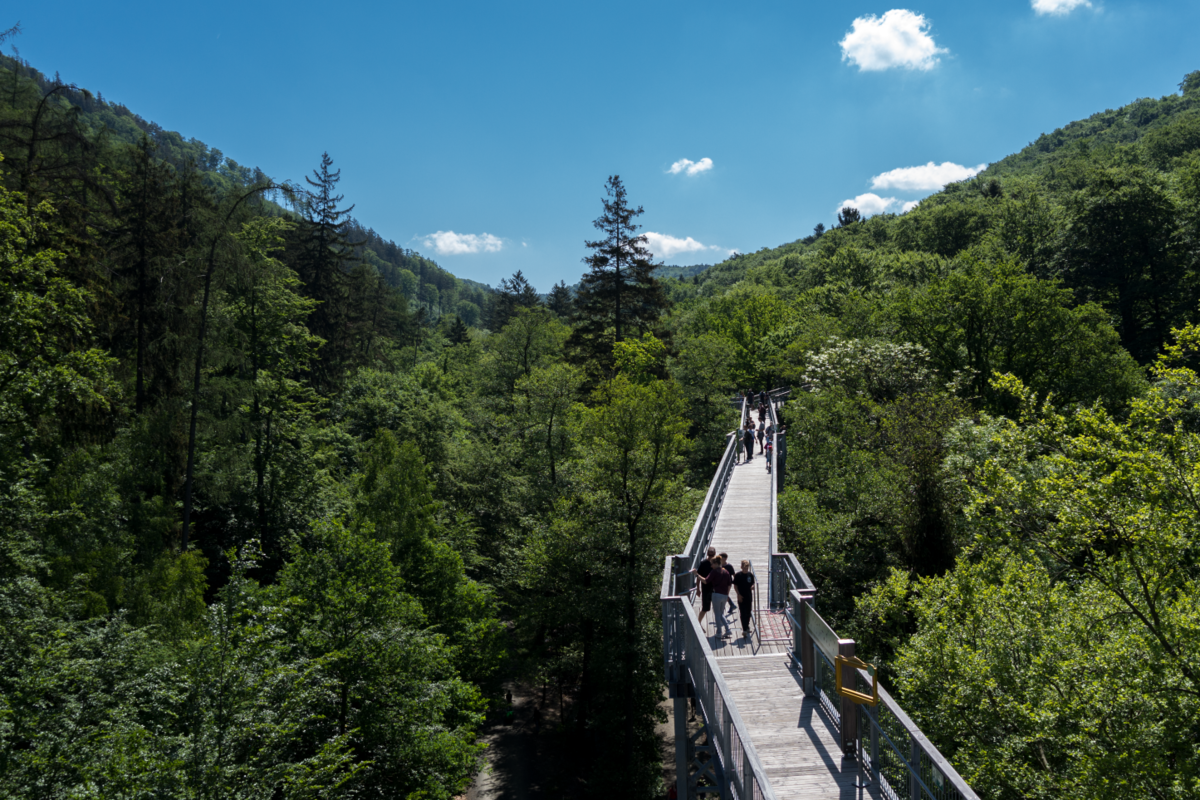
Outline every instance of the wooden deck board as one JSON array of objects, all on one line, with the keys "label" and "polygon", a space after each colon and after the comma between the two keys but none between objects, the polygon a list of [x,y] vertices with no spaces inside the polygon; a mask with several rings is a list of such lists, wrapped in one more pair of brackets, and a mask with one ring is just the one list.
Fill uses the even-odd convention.
[{"label": "wooden deck board", "polygon": [[721,658],[718,662],[733,699],[777,798],[781,800],[844,800],[879,797],[875,786],[858,789],[854,785],[858,767],[853,759],[842,759],[839,735],[815,699],[804,697],[800,675],[791,657],[786,655],[751,658]]}]

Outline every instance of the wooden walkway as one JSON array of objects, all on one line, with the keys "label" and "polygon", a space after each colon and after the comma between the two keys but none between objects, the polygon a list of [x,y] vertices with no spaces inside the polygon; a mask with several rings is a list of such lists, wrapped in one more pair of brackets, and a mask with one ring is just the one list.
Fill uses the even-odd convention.
[{"label": "wooden walkway", "polygon": [[790,630],[782,617],[767,610],[766,593],[770,564],[771,474],[767,473],[765,458],[757,454],[750,462],[736,465],[715,526],[713,544],[717,551],[728,553],[736,571],[742,559],[751,559],[763,595],[756,618],[758,625],[750,637],[742,638],[735,613],[733,639],[718,639],[710,613],[703,624],[718,663],[778,800],[847,800],[879,797],[875,788],[855,788],[856,763],[851,757],[843,760],[839,735],[815,699],[804,697],[800,674],[788,652],[790,642],[768,640],[787,636]]},{"label": "wooden walkway", "polygon": [[880,797],[874,783],[865,789],[856,788],[857,764],[853,758],[843,758],[839,735],[816,698],[804,698],[800,673],[789,655],[772,655],[753,658],[723,658],[719,660],[721,671],[731,690],[736,705],[778,800],[855,800]]}]

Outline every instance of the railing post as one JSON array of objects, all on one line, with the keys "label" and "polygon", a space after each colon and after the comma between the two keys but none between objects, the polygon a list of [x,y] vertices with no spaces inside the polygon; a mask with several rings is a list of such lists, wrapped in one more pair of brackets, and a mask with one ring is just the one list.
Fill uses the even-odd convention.
[{"label": "railing post", "polygon": [[864,706],[869,721],[870,733],[870,749],[871,769],[872,779],[875,785],[879,787],[879,733],[878,729],[879,721],[877,717],[877,710],[869,706]]},{"label": "railing post", "polygon": [[688,788],[689,776],[688,749],[689,735],[687,730],[688,698],[681,693],[675,697],[673,711],[674,717],[676,783],[677,799],[686,800],[689,796]]},{"label": "railing post", "polygon": [[910,732],[909,736],[910,740],[910,773],[909,777],[910,793],[910,800],[920,800],[922,794],[919,780],[920,770],[920,748],[917,738]]},{"label": "railing post", "polygon": [[[840,700],[840,706],[842,745],[844,754],[850,755],[855,753],[858,735],[857,715],[856,704],[848,698],[843,696]],[[857,689],[857,670],[845,668],[841,670],[842,684],[837,688],[847,688],[853,690]],[[838,655],[852,659],[855,655],[855,639],[838,639]]]},{"label": "railing post", "polygon": [[721,764],[723,771],[721,783],[721,792],[723,800],[731,800],[732,796],[730,789],[734,778],[735,770],[732,761],[731,732],[731,719],[726,702],[726,698],[722,697],[723,710],[721,722],[721,740],[720,744]]},{"label": "railing post", "polygon": [[796,647],[801,662],[804,694],[809,697],[816,697],[816,658],[814,650],[814,643],[808,630],[808,625],[803,606],[811,603],[811,599],[801,596],[794,606],[794,616],[800,623],[799,630],[795,632],[796,638]]}]

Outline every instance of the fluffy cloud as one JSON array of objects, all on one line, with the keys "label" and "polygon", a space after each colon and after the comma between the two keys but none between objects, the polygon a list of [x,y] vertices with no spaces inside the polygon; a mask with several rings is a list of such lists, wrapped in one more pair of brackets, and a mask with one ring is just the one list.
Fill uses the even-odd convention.
[{"label": "fluffy cloud", "polygon": [[[905,9],[892,9],[880,16],[868,15],[854,20],[852,30],[841,40],[842,58],[858,66],[861,71],[878,71],[896,67],[918,70],[931,70],[939,61],[937,56],[948,51],[938,47],[927,31],[929,23],[924,16]],[[1037,2],[1073,2],[1073,0],[1032,0]]]},{"label": "fluffy cloud", "polygon": [[683,253],[723,249],[716,246],[708,246],[701,243],[689,236],[683,239],[665,234],[649,231],[644,232],[648,247],[652,253],[659,258],[668,259]]},{"label": "fluffy cloud", "polygon": [[713,161],[709,158],[705,157],[696,162],[686,159],[682,159],[673,163],[668,171],[671,174],[685,173],[687,175],[695,175],[712,169],[713,165]]},{"label": "fluffy cloud", "polygon": [[873,193],[865,193],[851,199],[844,200],[837,206],[835,213],[848,206],[855,208],[865,217],[874,215],[891,210],[902,202],[896,198],[890,197],[882,197]]},{"label": "fluffy cloud", "polygon": [[1031,0],[1031,6],[1036,13],[1042,15],[1064,15],[1078,7],[1091,7],[1091,3],[1087,0]]},{"label": "fluffy cloud", "polygon": [[438,231],[423,238],[424,245],[435,250],[439,255],[458,255],[500,251],[503,246],[503,240],[488,233],[478,234],[462,234],[451,231]]},{"label": "fluffy cloud", "polygon": [[915,200],[913,201],[909,201],[904,203],[901,210],[901,213],[906,213],[919,205],[921,201],[919,200]]},{"label": "fluffy cloud", "polygon": [[946,162],[938,165],[931,161],[923,166],[894,169],[873,177],[871,189],[889,189],[903,191],[932,191],[940,189],[949,183],[964,180],[973,176],[987,167],[986,163],[971,167]]}]

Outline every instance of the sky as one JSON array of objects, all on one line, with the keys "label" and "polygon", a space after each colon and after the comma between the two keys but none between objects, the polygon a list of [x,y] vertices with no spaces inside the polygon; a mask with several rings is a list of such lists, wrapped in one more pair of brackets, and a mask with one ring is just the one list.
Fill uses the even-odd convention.
[{"label": "sky", "polygon": [[948,181],[961,180],[1070,121],[1143,98],[1175,93],[1184,74],[1200,68],[1200,1],[988,0],[945,2],[624,2],[340,2],[215,0],[202,4],[48,0],[6,7],[4,29],[19,19],[23,32],[13,43],[34,67],[92,91],[280,180],[302,180],[328,151],[342,175],[340,188],[357,219],[383,236],[433,259],[456,275],[494,285],[518,269],[543,293],[559,280],[578,281],[608,176],[620,174],[654,253],[668,264],[716,263],[731,254],[788,243],[832,222],[847,200],[865,213],[901,212]]}]

